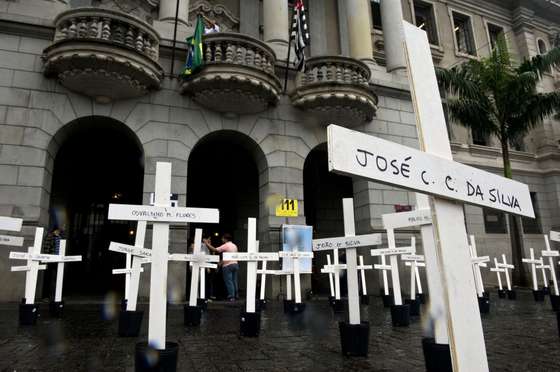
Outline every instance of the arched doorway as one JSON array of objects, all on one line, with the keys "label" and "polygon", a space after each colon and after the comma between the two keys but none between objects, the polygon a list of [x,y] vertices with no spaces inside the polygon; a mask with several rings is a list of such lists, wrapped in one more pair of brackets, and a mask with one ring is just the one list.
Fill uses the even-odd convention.
[{"label": "arched doorway", "polygon": [[[220,224],[198,226],[194,225],[190,226],[190,236],[194,237],[194,229],[198,227],[203,228],[205,233],[211,234],[214,246],[221,244],[220,237],[225,233],[232,234],[234,243],[238,246],[240,251],[245,250],[247,239],[247,217],[259,217],[259,169],[258,164],[264,162],[264,155],[253,140],[242,134],[232,131],[219,131],[208,135],[200,140],[191,152],[188,162],[187,191],[187,206],[192,207],[217,208],[220,212]],[[218,298],[225,298],[225,289],[219,272],[213,278],[213,295]],[[240,265],[239,282],[240,289],[244,289],[244,265]],[[191,277],[187,274],[187,281]]]},{"label": "arched doorway", "polygon": [[[350,177],[335,174],[328,171],[328,156],[326,143],[318,146],[309,153],[304,164],[304,208],[307,225],[313,226],[313,239],[344,235],[342,199],[353,197],[353,183]],[[312,289],[315,294],[329,294],[328,277],[319,270],[327,263],[326,254],[332,255],[331,251],[326,252],[316,252],[313,262]],[[341,291],[345,287],[341,285]],[[344,251],[338,254],[343,255]]]},{"label": "arched doorway", "polygon": [[[108,204],[113,203],[142,204],[144,168],[142,147],[134,133],[122,123],[106,117],[85,117],[77,120],[67,125],[54,137],[52,146],[58,147],[54,161],[50,202],[50,228],[61,227],[67,242],[67,254],[82,255],[82,262],[67,265],[65,269],[65,293],[78,295],[102,295],[112,290],[121,292],[125,290],[123,277],[113,276],[110,270],[124,266],[125,258],[119,254],[108,251],[109,241],[116,241],[133,244],[134,240],[135,223],[107,220]],[[45,291],[49,288],[48,277],[45,283]]]}]

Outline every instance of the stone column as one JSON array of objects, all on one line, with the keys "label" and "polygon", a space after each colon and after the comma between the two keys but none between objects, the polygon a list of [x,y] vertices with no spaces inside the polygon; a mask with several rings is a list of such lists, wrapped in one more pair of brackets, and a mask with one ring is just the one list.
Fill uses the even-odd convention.
[{"label": "stone column", "polygon": [[346,7],[350,52],[350,56],[357,59],[374,64],[373,56],[372,37],[372,30],[370,18],[370,5],[369,0],[346,0]]},{"label": "stone column", "polygon": [[381,0],[381,9],[382,25],[384,38],[385,54],[387,69],[388,72],[406,68],[403,44],[404,37],[403,32],[403,16],[401,0]]},{"label": "stone column", "polygon": [[287,57],[287,50],[289,39],[289,33],[290,27],[288,5],[288,1],[270,0],[263,0],[263,9],[264,41],[270,44],[276,53],[278,60],[285,60]]},{"label": "stone column", "polygon": [[176,13],[177,2],[181,2],[179,4],[178,18],[179,22],[186,24],[188,23],[189,4],[189,0],[160,0],[159,11],[159,21],[168,20],[172,20],[174,21]]},{"label": "stone column", "polygon": [[249,35],[258,39],[259,37],[259,3],[256,1],[245,1],[241,0],[240,3],[240,33]]},{"label": "stone column", "polygon": [[325,55],[327,52],[326,18],[325,0],[311,0],[309,3],[309,15],[308,20],[309,24],[311,41],[310,42],[311,52],[312,56]]}]

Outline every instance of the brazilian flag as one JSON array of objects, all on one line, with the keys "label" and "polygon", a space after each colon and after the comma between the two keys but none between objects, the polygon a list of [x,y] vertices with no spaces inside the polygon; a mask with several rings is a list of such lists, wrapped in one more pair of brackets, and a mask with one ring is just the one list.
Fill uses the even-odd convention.
[{"label": "brazilian flag", "polygon": [[204,62],[203,57],[203,49],[202,38],[205,30],[203,21],[202,16],[198,15],[194,35],[186,39],[188,45],[187,60],[182,73],[185,76],[190,76],[195,72],[202,66]]}]

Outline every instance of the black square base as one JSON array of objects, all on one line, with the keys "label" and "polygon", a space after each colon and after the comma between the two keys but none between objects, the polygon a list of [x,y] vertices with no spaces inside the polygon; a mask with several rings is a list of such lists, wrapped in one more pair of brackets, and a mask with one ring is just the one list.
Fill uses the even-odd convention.
[{"label": "black square base", "polygon": [[483,297],[476,297],[478,298],[478,302],[479,308],[481,314],[486,314],[490,312],[490,302],[489,298]]},{"label": "black square base", "polygon": [[334,313],[343,313],[345,310],[345,304],[343,300],[341,299],[335,299],[333,303],[332,310],[333,308]]},{"label": "black square base", "polygon": [[257,311],[261,311],[266,309],[267,301],[266,299],[257,299],[255,303],[256,305],[256,309]]},{"label": "black square base", "polygon": [[410,316],[420,316],[421,309],[420,308],[420,301],[417,300],[407,299],[405,300],[405,304],[408,304],[410,307]]},{"label": "black square base", "polygon": [[240,332],[241,336],[248,337],[258,337],[260,332],[260,324],[261,320],[259,312],[250,313],[242,311],[240,317]]},{"label": "black square base", "polygon": [[31,325],[35,325],[37,321],[39,314],[39,304],[28,304],[20,303],[19,306],[19,324],[24,326]]},{"label": "black square base", "polygon": [[193,306],[185,305],[184,308],[184,322],[185,326],[199,326],[201,322],[201,318],[202,310],[201,308],[197,306]]},{"label": "black square base", "polygon": [[135,372],[176,372],[177,368],[178,350],[178,344],[173,342],[166,342],[166,346],[165,350],[158,350],[151,347],[145,342],[136,343],[135,352]]},{"label": "black square base", "polygon": [[541,289],[544,295],[548,295],[552,292],[550,292],[550,288],[548,287],[542,287]]},{"label": "black square base", "polygon": [[557,312],[560,311],[560,296],[550,294],[550,298],[551,304],[553,311]]},{"label": "black square base", "polygon": [[391,305],[391,312],[392,322],[393,326],[400,327],[406,327],[410,325],[410,307],[407,303],[403,305]]},{"label": "black square base", "polygon": [[292,315],[299,314],[303,313],[304,312],[306,308],[306,304],[304,303],[298,303],[294,302],[290,304],[290,307],[288,313]]},{"label": "black square base", "polygon": [[514,290],[508,290],[506,291],[507,297],[510,300],[516,300],[517,296],[516,295],[516,291]]},{"label": "black square base", "polygon": [[292,305],[296,302],[293,300],[285,300],[284,299],[283,304],[284,313],[289,313],[291,308],[294,306]]},{"label": "black square base", "polygon": [[426,297],[425,293],[418,293],[416,294],[416,298],[421,304],[425,304],[426,302]]},{"label": "black square base", "polygon": [[428,372],[453,372],[450,350],[449,344],[436,344],[434,338],[422,338],[422,346],[425,360],[426,370]]},{"label": "black square base", "polygon": [[207,311],[208,306],[208,300],[206,299],[198,298],[197,301],[197,308],[198,306],[201,310],[202,311]]},{"label": "black square base", "polygon": [[556,312],[557,322],[558,332],[559,338],[560,336],[560,311],[558,312]]},{"label": "black square base", "polygon": [[370,304],[370,300],[369,295],[363,295],[363,293],[360,297],[360,301],[361,305],[365,305],[366,306]]},{"label": "black square base", "polygon": [[368,356],[369,336],[370,331],[369,322],[361,322],[361,324],[352,325],[346,322],[339,322],[340,337],[341,341],[342,353],[345,356],[357,356],[366,357]]},{"label": "black square base", "polygon": [[141,328],[143,317],[143,311],[122,311],[119,313],[118,334],[121,337],[138,337]]},{"label": "black square base", "polygon": [[57,302],[53,301],[49,303],[49,313],[51,317],[58,318],[62,318],[63,316],[64,305],[64,301]]},{"label": "black square base", "polygon": [[483,297],[489,299],[490,299],[490,291],[486,290],[483,292]]},{"label": "black square base", "polygon": [[498,294],[499,298],[506,298],[506,290],[501,289],[503,290],[498,289]]},{"label": "black square base", "polygon": [[392,294],[386,295],[382,294],[381,297],[385,308],[388,308],[394,305],[394,297]]},{"label": "black square base", "polygon": [[127,310],[127,304],[128,300],[126,299],[122,299],[120,307],[122,312]]},{"label": "black square base", "polygon": [[532,291],[534,299],[537,302],[543,302],[544,300],[545,295],[543,291],[541,290],[534,290]]}]

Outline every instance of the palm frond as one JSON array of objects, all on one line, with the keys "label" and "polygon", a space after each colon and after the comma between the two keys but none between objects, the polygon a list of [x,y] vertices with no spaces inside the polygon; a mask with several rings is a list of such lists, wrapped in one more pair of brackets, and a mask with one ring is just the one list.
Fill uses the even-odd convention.
[{"label": "palm frond", "polygon": [[[469,66],[463,65],[449,69],[436,69],[436,74],[441,87],[453,95],[468,97],[474,99],[478,97],[482,94],[479,83],[476,79],[476,74],[471,73],[475,67],[479,68],[473,64]],[[479,61],[470,61],[474,63]]]},{"label": "palm frond", "polygon": [[454,98],[452,99],[448,99],[448,106],[451,118],[453,120],[464,126],[486,134],[493,134],[497,135],[499,132],[499,126],[493,116],[492,110],[488,108],[489,102],[488,102],[466,98]]},{"label": "palm frond", "polygon": [[537,125],[541,123],[544,119],[560,111],[560,91],[554,91],[556,92],[544,93],[538,93],[531,96],[523,103],[518,108],[512,107],[511,116],[508,120],[508,125],[507,130],[509,138],[515,138],[524,135]]},{"label": "palm frond", "polygon": [[543,55],[538,55],[529,59],[525,60],[517,69],[519,73],[531,71],[539,75],[539,77],[546,72],[550,71],[551,68],[555,68],[560,67],[560,47],[555,47],[547,53]]}]

